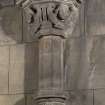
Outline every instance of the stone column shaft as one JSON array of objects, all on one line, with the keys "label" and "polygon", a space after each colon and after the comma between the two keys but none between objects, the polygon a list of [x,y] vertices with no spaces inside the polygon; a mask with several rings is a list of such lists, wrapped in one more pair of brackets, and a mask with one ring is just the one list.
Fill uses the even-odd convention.
[{"label": "stone column shaft", "polygon": [[[46,36],[42,37],[39,41],[39,68],[38,73],[39,71],[38,78],[39,76],[38,81],[39,79],[38,84],[38,89],[36,97],[36,99],[40,99],[38,100],[39,104],[53,104],[62,105],[66,104],[64,102],[66,99],[66,95],[64,91],[64,86],[65,88],[64,81],[65,80],[64,73],[64,68],[63,64],[64,65],[63,61],[64,49],[64,39],[58,36],[57,36],[49,35],[51,36]],[[45,101],[43,103],[42,99],[43,100]],[[43,99],[42,98],[43,96]]]},{"label": "stone column shaft", "polygon": [[51,96],[56,95],[56,91],[57,93],[58,94],[63,91],[65,85],[64,84],[64,73],[63,60],[64,44],[64,39],[60,38],[62,37],[56,36],[52,36],[52,35],[50,36],[46,36],[40,39],[39,44],[39,79],[38,83],[39,82],[38,88],[40,91],[44,91],[41,93],[43,94],[43,92],[46,92],[45,94]]}]

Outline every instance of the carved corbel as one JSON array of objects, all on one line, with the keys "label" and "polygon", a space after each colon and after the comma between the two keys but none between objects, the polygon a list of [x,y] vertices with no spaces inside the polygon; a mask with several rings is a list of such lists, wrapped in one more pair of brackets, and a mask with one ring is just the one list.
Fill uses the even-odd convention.
[{"label": "carved corbel", "polygon": [[76,21],[78,17],[78,13],[79,7],[82,1],[80,0],[18,0],[17,3],[17,4],[22,6],[25,12],[26,21],[27,21],[29,29],[31,33],[30,33],[33,37],[34,38],[39,38],[46,35],[51,35],[51,34],[56,36],[60,36],[64,38],[67,38],[72,32],[74,28],[75,24]]}]

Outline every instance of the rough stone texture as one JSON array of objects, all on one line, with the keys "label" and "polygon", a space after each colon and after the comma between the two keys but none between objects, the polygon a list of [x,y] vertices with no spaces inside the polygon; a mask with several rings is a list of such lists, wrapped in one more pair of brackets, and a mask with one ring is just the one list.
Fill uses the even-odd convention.
[{"label": "rough stone texture", "polygon": [[56,36],[46,36],[42,38],[41,38],[39,42],[39,61],[38,78],[38,89],[36,97],[48,97],[46,96],[53,97],[64,97],[63,91],[65,86],[64,83],[65,79],[64,74],[65,76],[63,66],[64,44],[64,39],[60,38],[62,37]]},{"label": "rough stone texture", "polygon": [[87,29],[87,35],[104,35],[105,33],[105,11],[104,13],[105,7],[105,1],[103,0],[87,0],[86,13],[87,26],[86,31]]},{"label": "rough stone texture", "polygon": [[100,90],[95,90],[94,93],[94,105],[104,105],[105,103],[105,89],[98,89]]},{"label": "rough stone texture", "polygon": [[81,90],[77,91],[71,91],[69,95],[69,104],[72,105],[93,105],[93,91],[91,90]]},{"label": "rough stone texture", "polygon": [[10,51],[10,69],[9,78],[10,82],[9,87],[10,90],[8,91],[11,93],[24,93],[22,92],[28,93],[30,91],[34,90],[37,84],[36,82],[37,80],[37,53],[36,49],[37,51],[36,43],[33,44],[31,45],[32,44],[26,45],[25,44],[21,45],[11,46]]},{"label": "rough stone texture", "polygon": [[[68,104],[66,105],[70,104],[71,105],[93,105],[93,91],[91,90],[79,90],[77,91],[69,91],[68,94],[69,92],[69,97],[67,101]],[[26,95],[26,99],[28,99],[26,101],[27,105],[35,105],[35,101],[33,99],[33,95],[28,95],[30,94]]]},{"label": "rough stone texture", "polygon": [[24,88],[26,89],[24,89],[26,93],[29,91],[36,90],[36,89],[38,85],[37,86],[38,82],[37,84],[38,80],[38,44],[36,41],[35,43],[27,44],[25,46],[25,72],[24,70],[25,74]]},{"label": "rough stone texture", "polygon": [[25,100],[24,95],[0,95],[0,104],[3,105],[25,105]]},{"label": "rough stone texture", "polygon": [[[56,3],[57,2],[52,2],[42,3],[44,2],[43,0],[38,2],[39,3],[31,3],[31,1],[26,0],[23,4],[22,6],[24,9],[25,13],[25,17],[28,24],[27,24],[30,31],[30,35],[32,35],[35,39],[40,37],[52,34],[54,35],[58,35],[62,37],[67,38],[69,33],[70,34],[71,34],[73,29],[74,29],[75,21],[77,20],[78,16],[78,8],[81,2],[76,2],[77,1],[72,2],[74,1],[68,1],[68,2],[67,4],[65,0],[65,4],[60,0]],[[26,4],[27,2],[27,4],[24,8],[24,4]],[[75,5],[75,3],[77,3],[78,6]],[[73,4],[71,5],[69,5],[69,4],[69,2],[71,3],[70,4]],[[35,1],[33,0],[32,0],[33,2]],[[71,10],[69,9],[72,8]],[[59,6],[58,4],[59,2]],[[38,12],[35,12],[36,11]]]},{"label": "rough stone texture", "polygon": [[75,38],[77,39],[73,38],[71,40],[71,38],[67,41],[65,51],[66,49],[65,58],[65,67],[66,77],[66,81],[67,89],[71,90],[72,89],[78,88],[78,86],[80,84],[80,86],[83,85],[79,83],[79,84],[78,83],[78,81],[81,79],[78,79],[82,76],[80,76],[82,72],[80,68],[80,64],[81,56],[80,51],[81,53],[81,39],[79,38]]},{"label": "rough stone texture", "polygon": [[[27,7],[25,12],[23,14],[23,38],[25,42],[28,42],[36,40],[37,37],[43,36],[47,34],[50,35],[48,34],[53,34],[65,37],[78,37],[80,36],[82,31],[83,31],[83,26],[82,26],[84,22],[83,18],[82,18],[84,14],[83,9],[84,11],[84,6],[82,6],[80,12],[79,10],[80,15],[79,16],[77,16],[78,12],[77,10],[79,9],[75,10],[77,11],[73,10],[72,9],[73,15],[70,11],[70,18],[71,19],[65,19],[64,17],[66,17],[65,14],[68,14],[69,14],[69,12],[67,13],[66,13],[65,8],[60,10],[60,12],[64,11],[63,14],[64,21],[63,22],[54,14],[52,10],[49,10],[53,7],[48,7],[51,5],[49,3],[49,6],[47,4],[48,9],[47,9],[45,5],[46,5],[45,3],[44,6],[34,5],[35,9],[37,9],[37,13],[36,11],[35,16],[32,23],[32,17],[31,16],[29,11],[32,9],[29,10],[29,7]],[[39,11],[41,7],[42,8],[44,9],[41,11],[45,12],[45,7],[49,13],[50,14],[45,13],[44,15]],[[74,26],[75,21],[77,17],[80,18],[77,21],[77,23],[75,27]],[[41,15],[45,19],[40,21],[39,19],[41,19]],[[48,16],[49,20],[46,19]],[[71,34],[72,32],[73,31],[73,34]],[[73,27],[74,28],[74,32],[73,29]],[[39,36],[37,35],[38,33],[39,35]],[[70,21],[73,20],[72,22]],[[66,26],[65,28],[63,27]],[[69,18],[69,15],[68,16]],[[68,22],[65,22],[66,21]],[[53,26],[54,25],[56,26]],[[68,28],[69,27],[71,28]],[[69,29],[66,29],[67,28]]]},{"label": "rough stone texture", "polygon": [[2,7],[9,6],[13,6],[14,4],[14,0],[0,0],[0,9]]},{"label": "rough stone texture", "polygon": [[54,36],[47,36],[45,37],[41,39],[40,38],[39,45],[39,72],[38,70],[39,74],[39,89],[45,90],[48,89],[55,89],[59,90],[59,91],[63,89],[64,85],[63,82],[64,84],[64,76],[63,72],[64,74],[63,67],[63,53],[64,47],[63,49],[64,44],[64,40],[58,36],[52,37]]},{"label": "rough stone texture", "polygon": [[105,37],[94,37],[94,38],[92,37],[91,39],[91,37],[87,39],[87,52],[89,52],[87,57],[88,61],[87,64],[88,62],[90,66],[89,68],[90,74],[89,72],[89,77],[88,81],[89,79],[89,85],[88,83],[89,88],[95,88],[93,89],[101,88],[105,88],[105,83],[104,85],[105,77],[105,64],[104,66],[105,62],[105,54],[104,56],[105,52]]},{"label": "rough stone texture", "polygon": [[28,95],[30,94],[26,95],[26,99],[28,99],[26,101],[27,105],[35,105],[35,101],[33,100],[33,96],[35,95]]},{"label": "rough stone texture", "polygon": [[83,2],[80,8],[79,12],[79,16],[73,31],[72,34],[69,35],[69,37],[77,37],[75,38],[80,37],[84,35],[84,2]]},{"label": "rough stone texture", "polygon": [[7,46],[3,47],[0,47],[0,56],[1,54],[0,59],[0,94],[7,94],[8,92],[8,79],[9,65],[9,47],[5,47]]},{"label": "rough stone texture", "polygon": [[24,45],[19,45],[15,46],[12,46],[10,49],[10,67],[9,78],[10,82],[9,87],[10,91],[9,89],[10,94],[12,92],[16,93],[15,92],[17,93],[19,90],[19,92],[23,92],[24,90],[24,77],[25,79],[24,74],[24,60],[25,58]]},{"label": "rough stone texture", "polygon": [[68,88],[66,88],[70,90],[79,89],[90,89],[105,88],[105,83],[104,85],[105,77],[105,64],[104,66],[105,60],[105,37],[87,37],[85,38],[80,38],[74,39],[76,38],[70,39],[69,38],[69,42],[67,44],[65,62],[65,67],[67,79],[66,84]]},{"label": "rough stone texture", "polygon": [[15,7],[7,7],[0,9],[0,45],[8,44],[12,44],[16,43],[21,42],[22,38],[22,21],[21,10],[19,8]]},{"label": "rough stone texture", "polygon": [[[67,88],[66,92],[68,90],[70,98],[69,99],[69,104],[72,105],[104,105],[105,103],[105,39],[104,35],[105,33],[104,29],[105,27],[104,23],[105,13],[104,14],[105,6],[105,1],[103,0],[86,0],[85,6],[83,6],[81,10],[81,14],[80,18],[72,35],[67,39],[66,43],[64,64],[66,76],[66,80],[65,85]],[[26,20],[23,19],[23,32],[24,34],[23,39],[24,39],[23,44],[17,44],[17,43],[22,41],[22,16],[21,11],[19,8],[15,7],[7,7],[4,6],[11,5],[13,4],[12,0],[9,3],[9,0],[0,0],[0,101],[0,105],[13,105],[35,105],[33,100],[32,97],[33,95],[28,94],[25,99],[22,93],[31,93],[35,90],[38,85],[37,81],[38,77],[38,56],[37,43],[24,43],[25,42],[33,41],[33,38],[32,38],[27,30],[27,27]],[[13,95],[5,95],[8,94],[8,90],[9,90],[9,94],[15,94]],[[15,44],[16,45],[11,45],[11,44]],[[2,8],[1,8],[3,5],[4,7]],[[9,46],[4,46],[7,45]],[[10,53],[9,51],[10,48]],[[16,94],[18,93],[19,95]],[[26,103],[25,101],[26,98]],[[84,15],[85,12],[85,16]]]}]

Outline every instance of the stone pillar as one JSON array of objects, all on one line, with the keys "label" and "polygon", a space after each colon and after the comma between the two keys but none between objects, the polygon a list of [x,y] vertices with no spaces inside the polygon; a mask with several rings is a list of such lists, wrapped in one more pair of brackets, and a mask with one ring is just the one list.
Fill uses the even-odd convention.
[{"label": "stone pillar", "polygon": [[65,41],[72,32],[74,28],[76,20],[77,20],[78,16],[78,8],[81,2],[81,0],[21,0],[16,3],[19,4],[24,8],[25,14],[28,24],[30,32],[30,35],[34,36],[32,37],[39,40],[39,60],[38,79],[38,86],[37,91],[34,97],[35,102],[40,105],[48,104],[49,105],[65,105],[68,97],[65,91],[65,81],[64,60],[64,43]]},{"label": "stone pillar", "polygon": [[38,72],[39,70],[38,86],[38,90],[36,95],[35,96],[36,101],[37,99],[38,104],[52,104],[50,105],[54,104],[61,105],[65,104],[65,99],[66,101],[67,96],[64,90],[64,71],[63,62],[64,46],[63,48],[64,44],[64,39],[60,38],[62,37],[57,36],[49,35],[51,36],[46,36],[42,37],[39,41],[39,68]]}]

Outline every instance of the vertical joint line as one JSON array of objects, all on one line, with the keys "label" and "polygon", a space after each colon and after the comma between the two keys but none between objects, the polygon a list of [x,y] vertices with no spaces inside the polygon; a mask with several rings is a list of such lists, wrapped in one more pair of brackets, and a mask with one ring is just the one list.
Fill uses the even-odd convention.
[{"label": "vertical joint line", "polygon": [[95,100],[94,97],[95,99],[94,94],[95,89],[93,89],[93,105],[95,105]]},{"label": "vertical joint line", "polygon": [[22,27],[21,34],[22,32],[21,40],[21,44],[23,41],[23,20],[24,16],[23,18],[24,13],[23,15],[23,9],[21,7],[21,15],[22,23]]},{"label": "vertical joint line", "polygon": [[10,65],[10,55],[11,57],[10,52],[10,48],[11,50],[10,46],[8,46],[9,48],[8,47],[9,51],[9,57],[8,61],[9,59],[8,67],[9,65],[8,72],[8,95],[10,90],[9,84],[10,84],[9,78],[10,70],[11,63]]}]

